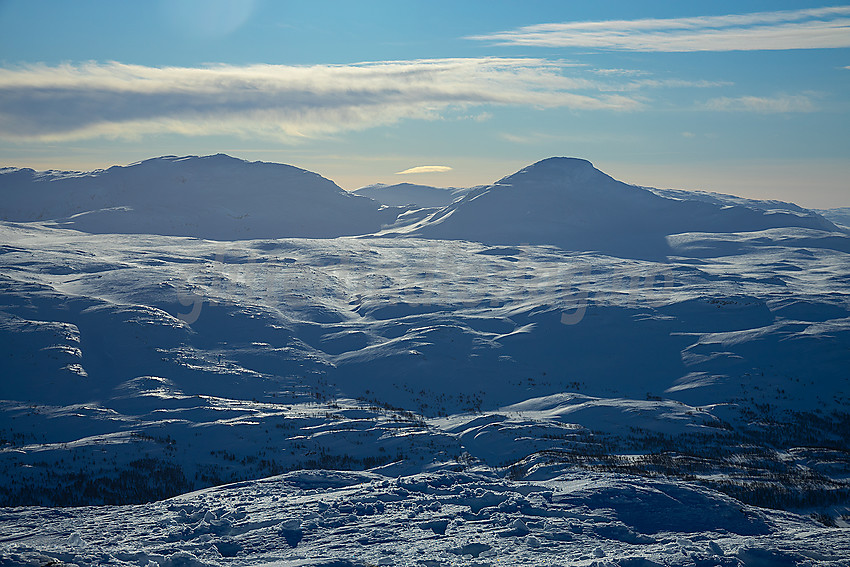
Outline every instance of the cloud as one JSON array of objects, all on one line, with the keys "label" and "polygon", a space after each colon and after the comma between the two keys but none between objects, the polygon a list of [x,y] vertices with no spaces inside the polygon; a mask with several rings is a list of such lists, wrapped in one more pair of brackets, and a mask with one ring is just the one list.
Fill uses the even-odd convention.
[{"label": "cloud", "polygon": [[639,76],[646,75],[647,72],[639,70],[630,69],[608,68],[601,68],[599,69],[593,69],[592,72],[600,75],[609,76]]},{"label": "cloud", "polygon": [[774,113],[789,113],[812,112],[816,110],[815,105],[809,97],[804,95],[781,95],[774,97],[761,97],[751,96],[714,98],[705,103],[705,107],[709,110],[739,112],[747,112],[767,114]]},{"label": "cloud", "polygon": [[540,140],[536,135],[522,135],[504,132],[497,135],[502,139],[509,142],[519,144],[529,144]]},{"label": "cloud", "polygon": [[449,109],[505,105],[592,110],[630,110],[640,108],[641,103],[626,96],[601,92],[599,83],[563,74],[569,63],[539,59],[475,58],[377,62],[346,65],[283,66],[279,65],[213,66],[199,68],[142,66],[117,63],[49,66],[39,65],[0,69],[0,138],[47,141],[101,137],[131,138],[147,134],[168,132],[189,135],[237,134],[246,137],[262,136],[288,140],[394,123],[404,119],[436,119]]},{"label": "cloud", "polygon": [[635,91],[643,89],[652,88],[658,89],[663,88],[714,88],[732,86],[734,82],[724,81],[690,80],[672,79],[636,79],[624,83],[611,85],[607,90],[614,91]]},{"label": "cloud", "polygon": [[661,19],[618,20],[538,24],[524,27],[514,30],[474,36],[468,39],[494,41],[499,44],[547,47],[579,47],[630,51],[663,52],[730,51],[842,48],[850,46],[850,6],[832,7],[732,15]]},{"label": "cloud", "polygon": [[412,174],[423,173],[438,173],[447,172],[452,170],[452,168],[448,166],[430,165],[425,166],[418,166],[407,169],[402,171],[396,172],[396,175]]}]

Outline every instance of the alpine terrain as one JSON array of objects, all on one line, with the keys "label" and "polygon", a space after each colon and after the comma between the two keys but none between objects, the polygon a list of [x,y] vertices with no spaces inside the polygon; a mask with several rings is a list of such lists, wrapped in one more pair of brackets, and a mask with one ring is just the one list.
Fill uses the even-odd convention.
[{"label": "alpine terrain", "polygon": [[0,565],[223,565],[364,566],[539,565],[692,566],[850,565],[850,235],[844,210],[812,211],[791,203],[632,185],[614,179],[579,158],[548,158],[484,187],[446,189],[410,184],[369,186],[348,193],[330,180],[296,167],[217,156],[162,157],[91,172],[0,170]]}]

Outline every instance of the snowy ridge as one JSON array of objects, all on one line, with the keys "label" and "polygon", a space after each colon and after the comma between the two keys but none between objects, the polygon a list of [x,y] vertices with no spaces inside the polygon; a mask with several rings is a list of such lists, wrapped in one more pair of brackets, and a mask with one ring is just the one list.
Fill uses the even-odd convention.
[{"label": "snowy ridge", "polygon": [[713,192],[692,190],[692,191],[646,187],[644,188],[664,198],[688,201],[698,201],[727,206],[740,206],[763,210],[767,212],[792,212],[804,216],[810,216],[810,212],[820,212],[816,210],[809,210],[789,202],[777,200],[764,200],[745,198]]},{"label": "snowy ridge", "polygon": [[835,224],[840,225],[850,230],[850,207],[838,207],[840,208],[826,209],[820,209],[815,212],[817,212]]}]

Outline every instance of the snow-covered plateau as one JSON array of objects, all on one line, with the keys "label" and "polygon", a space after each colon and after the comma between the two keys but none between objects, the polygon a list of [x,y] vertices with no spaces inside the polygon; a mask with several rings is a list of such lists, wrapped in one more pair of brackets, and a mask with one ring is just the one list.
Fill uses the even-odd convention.
[{"label": "snow-covered plateau", "polygon": [[629,185],[612,179],[584,160],[551,157],[483,188],[445,189],[411,185],[371,186],[349,194],[317,174],[284,165],[217,157],[165,157],[91,173],[0,168],[0,565],[221,565],[366,566],[535,565],[692,566],[850,565],[850,231],[841,224],[841,210],[814,212],[790,203]]}]

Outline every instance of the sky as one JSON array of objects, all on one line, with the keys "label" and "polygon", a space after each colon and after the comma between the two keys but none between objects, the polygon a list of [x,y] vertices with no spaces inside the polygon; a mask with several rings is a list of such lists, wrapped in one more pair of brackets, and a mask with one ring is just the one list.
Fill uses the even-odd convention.
[{"label": "sky", "polygon": [[619,180],[647,186],[715,191],[750,197],[790,200],[809,207],[850,206],[850,4],[784,1],[484,0],[377,1],[195,0],[0,0],[0,166],[87,170],[164,155],[204,155],[222,152],[245,159],[286,163],[314,171],[349,189],[377,182],[459,186],[486,184],[550,156],[582,157]]}]

